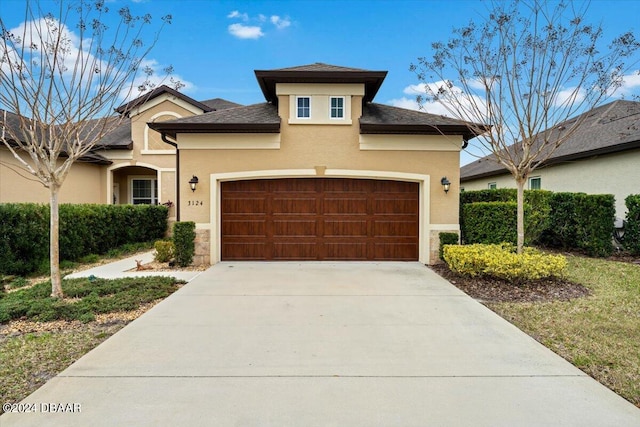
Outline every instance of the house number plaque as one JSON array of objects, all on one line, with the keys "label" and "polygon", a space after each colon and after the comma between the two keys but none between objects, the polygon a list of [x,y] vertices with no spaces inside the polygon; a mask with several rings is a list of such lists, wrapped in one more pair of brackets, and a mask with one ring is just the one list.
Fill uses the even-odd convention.
[{"label": "house number plaque", "polygon": [[203,206],[203,201],[199,200],[192,200],[188,201],[188,206]]}]

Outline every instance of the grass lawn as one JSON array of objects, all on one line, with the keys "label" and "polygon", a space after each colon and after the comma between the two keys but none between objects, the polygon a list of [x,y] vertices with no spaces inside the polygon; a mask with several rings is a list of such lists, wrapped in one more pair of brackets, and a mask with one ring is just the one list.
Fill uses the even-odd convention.
[{"label": "grass lawn", "polygon": [[567,301],[500,303],[487,303],[490,308],[603,384],[640,407],[640,265],[574,256],[568,256],[567,279],[583,285],[591,290],[592,296]]},{"label": "grass lawn", "polygon": [[63,280],[64,300],[50,299],[51,286],[48,281],[27,287],[20,287],[16,290],[5,294],[0,299],[0,403],[15,403],[19,402],[82,356],[160,300],[165,298],[179,288],[179,282],[170,277],[145,277],[112,280],[98,279]]}]

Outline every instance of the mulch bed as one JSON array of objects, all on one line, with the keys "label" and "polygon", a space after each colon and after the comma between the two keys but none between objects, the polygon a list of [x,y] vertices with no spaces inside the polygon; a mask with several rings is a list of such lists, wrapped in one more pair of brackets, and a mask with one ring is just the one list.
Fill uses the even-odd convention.
[{"label": "mulch bed", "polygon": [[451,271],[446,264],[430,265],[433,270],[464,292],[476,299],[486,303],[501,302],[545,302],[558,300],[563,301],[589,296],[590,292],[586,287],[566,280],[558,279],[537,280],[520,284],[515,284],[506,280],[484,277],[465,277]]}]

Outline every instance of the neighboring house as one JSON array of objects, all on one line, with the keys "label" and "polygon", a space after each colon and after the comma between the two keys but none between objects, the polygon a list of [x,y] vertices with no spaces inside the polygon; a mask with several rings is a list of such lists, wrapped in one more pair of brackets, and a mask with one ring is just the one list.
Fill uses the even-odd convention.
[{"label": "neighboring house", "polygon": [[[172,203],[171,219],[196,222],[196,263],[213,263],[223,260],[413,260],[425,263],[438,262],[438,233],[459,230],[457,190],[460,148],[475,135],[464,122],[440,116],[372,103],[388,72],[340,67],[319,63],[298,67],[254,72],[266,102],[245,107],[222,100],[197,101],[164,86],[119,108],[117,112],[130,111],[121,127],[106,137],[90,156],[75,164],[61,191],[61,201],[77,203]],[[48,193],[41,184],[20,177],[7,149],[0,149],[0,202],[48,201]],[[451,183],[453,191],[445,192],[441,181],[445,176]]]},{"label": "neighboring house", "polygon": [[[198,102],[166,86],[161,86],[151,92],[117,109],[118,113],[129,112],[119,127],[104,137],[94,150],[74,164],[60,191],[60,202],[65,203],[152,204],[171,202],[175,205],[176,195],[175,176],[176,160],[174,147],[163,142],[157,133],[148,129],[147,122],[159,121],[191,116],[226,108],[236,107],[240,104],[218,99]],[[15,202],[26,202],[49,203],[49,191],[31,175],[22,169],[7,148],[0,142],[0,203]],[[17,127],[18,120],[14,113],[0,111],[0,124]],[[170,217],[175,218],[175,208],[171,208]]]},{"label": "neighboring house", "polygon": [[[475,135],[464,122],[430,114],[373,103],[374,98],[387,73],[317,63],[305,66],[254,72],[267,102],[150,124],[166,140],[175,142],[179,151],[178,174],[179,218],[197,223],[197,254],[205,263],[226,260],[415,260],[430,264],[437,261],[439,231],[459,231],[457,187],[461,146]],[[445,176],[452,182],[456,191],[445,193],[440,181]],[[198,181],[193,192],[188,182]]]},{"label": "neighboring house", "polygon": [[[587,112],[585,120],[572,136],[557,150],[550,159],[532,173],[526,189],[543,189],[558,192],[582,192],[590,194],[613,194],[616,199],[616,211],[619,219],[625,218],[626,210],[624,200],[628,194],[640,194],[640,102],[619,100],[596,108]],[[459,186],[466,191],[496,188],[515,188],[515,182],[511,174],[490,155],[462,167]],[[576,120],[579,116],[555,127],[553,131],[558,132],[570,127],[570,122]]]}]

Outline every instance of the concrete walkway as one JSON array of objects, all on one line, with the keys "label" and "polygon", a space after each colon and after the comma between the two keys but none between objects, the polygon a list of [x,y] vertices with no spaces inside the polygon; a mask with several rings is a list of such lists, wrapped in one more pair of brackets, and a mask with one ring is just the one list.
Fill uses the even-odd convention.
[{"label": "concrete walkway", "polygon": [[[32,394],[23,402],[37,405],[37,413],[2,415],[0,426],[467,426],[640,426],[640,410],[610,391],[418,263],[220,263],[203,273]],[[81,413],[42,413],[41,404],[68,403],[66,409],[79,408]]]},{"label": "concrete walkway", "polygon": [[135,255],[115,262],[109,263],[93,268],[70,274],[64,277],[69,279],[78,278],[82,278],[92,276],[109,279],[128,277],[161,276],[170,276],[188,282],[199,275],[202,271],[129,271],[136,267],[136,260],[140,260],[144,264],[154,261],[154,251],[150,251],[144,253]]}]

